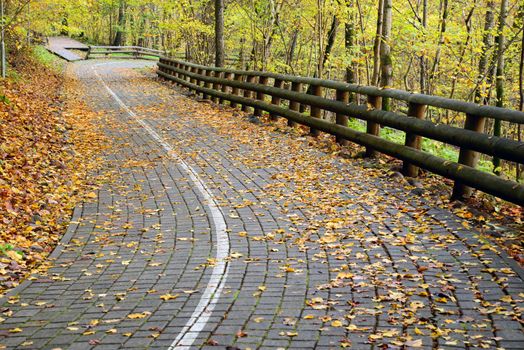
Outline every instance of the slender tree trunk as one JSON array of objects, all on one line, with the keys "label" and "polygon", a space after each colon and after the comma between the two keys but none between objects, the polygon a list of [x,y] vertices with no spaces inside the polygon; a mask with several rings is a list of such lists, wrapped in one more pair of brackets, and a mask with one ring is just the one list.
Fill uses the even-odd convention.
[{"label": "slender tree trunk", "polygon": [[[504,107],[505,89],[504,85],[505,75],[505,59],[504,55],[505,45],[505,38],[504,31],[506,22],[507,14],[508,0],[501,0],[499,19],[499,24],[497,36],[497,59],[496,82],[497,107]],[[493,160],[494,173],[500,176],[501,170],[501,161],[499,157],[494,157]],[[497,118],[494,122],[494,130],[493,132],[494,136],[501,136],[501,121]]]},{"label": "slender tree trunk", "polygon": [[318,42],[317,53],[317,65],[314,76],[321,78],[323,73],[323,64],[324,60],[323,58],[324,48],[323,25],[323,8],[324,0],[317,0],[317,16],[316,20],[317,38]]},{"label": "slender tree trunk", "polygon": [[125,7],[126,5],[124,0],[120,0],[119,4],[118,15],[118,22],[117,24],[118,28],[113,42],[113,46],[122,46],[124,40],[123,36],[125,27]]},{"label": "slender tree trunk", "polygon": [[[393,71],[391,52],[390,41],[392,25],[392,0],[384,0],[383,28],[382,32],[381,55],[381,86],[387,88],[392,88],[392,69]],[[388,98],[384,98],[382,103],[383,110],[390,111],[390,101]]]},{"label": "slender tree trunk", "polygon": [[244,70],[245,68],[245,52],[244,54],[245,48],[245,38],[243,37],[241,38],[240,39],[240,43],[239,62],[239,68],[240,70]]},{"label": "slender tree trunk", "polygon": [[273,41],[279,27],[280,9],[280,5],[275,4],[274,0],[270,0],[271,19],[270,24],[271,30],[267,37],[264,38],[263,62],[263,69],[265,69],[271,53],[271,49]]},{"label": "slender tree trunk", "polygon": [[373,72],[372,81],[373,85],[378,86],[380,78],[380,57],[382,37],[383,17],[384,0],[378,0],[378,8],[377,17],[376,32],[373,52],[374,50],[373,61]]},{"label": "slender tree trunk", "polygon": [[[328,34],[326,46],[322,56],[322,67],[324,67],[331,54],[332,49],[333,49],[336,37],[339,22],[337,16],[335,15],[332,20],[331,26],[328,32]],[[319,77],[321,77],[320,74]]]},{"label": "slender tree trunk", "polygon": [[224,48],[224,0],[215,0],[215,67],[223,67],[225,59]]},{"label": "slender tree trunk", "polygon": [[[522,44],[520,47],[520,55],[519,78],[519,91],[520,95],[519,104],[519,109],[524,112],[524,31],[522,31]],[[517,124],[517,139],[522,142],[522,124]],[[522,174],[522,165],[517,163],[517,181],[520,181]],[[524,4],[521,9],[521,15],[523,21],[524,19]]]},{"label": "slender tree trunk", "polygon": [[292,34],[291,41],[286,61],[286,69],[287,71],[287,67],[291,67],[294,57],[298,39],[299,32],[298,29],[295,29]]},{"label": "slender tree trunk", "polygon": [[[522,40],[520,56],[519,75],[519,92],[520,96],[519,103],[519,107],[520,111],[524,111],[524,30],[522,36]],[[519,182],[522,174],[521,165],[517,163],[516,178]],[[517,128],[518,137],[517,135],[518,142],[522,140],[522,125],[518,123]],[[524,19],[524,4],[520,9],[522,21]]]},{"label": "slender tree trunk", "polygon": [[109,22],[109,32],[108,45],[111,45],[113,38],[113,11],[110,11]]},{"label": "slender tree trunk", "polygon": [[[419,57],[420,65],[420,75],[419,79],[420,85],[420,93],[427,93],[426,81],[427,59],[424,53]],[[428,9],[428,5],[427,0],[423,0],[422,17],[422,24],[423,29],[424,41],[425,43],[427,39],[427,27]]]},{"label": "slender tree trunk", "polygon": [[[462,65],[465,59],[466,54],[468,50],[469,44],[471,40],[472,34],[471,36],[472,28],[472,19],[475,11],[476,5],[476,0],[474,0],[472,6],[471,10],[469,12],[465,22],[466,28],[467,36],[462,48],[458,63],[457,64],[457,69],[455,74],[453,74],[451,91],[449,97],[451,99],[453,99],[455,94],[458,77],[462,68]],[[450,111],[446,111],[447,115]]]},{"label": "slender tree trunk", "polygon": [[442,7],[442,15],[439,40],[438,46],[432,68],[431,73],[429,79],[428,89],[428,93],[431,93],[432,84],[437,74],[442,52],[442,47],[445,42],[444,34],[446,33],[447,27],[448,10],[449,8],[448,4],[448,0],[443,0]]},{"label": "slender tree trunk", "polygon": [[[356,83],[356,71],[355,66],[353,62],[354,58],[353,56],[355,53],[355,23],[353,14],[349,14],[350,17],[345,25],[345,45],[346,55],[349,60],[346,67],[346,82],[351,83]],[[352,7],[353,3],[351,2],[349,6]]]},{"label": "slender tree trunk", "polygon": [[494,14],[494,10],[495,6],[494,1],[490,0],[487,4],[487,7],[485,19],[483,39],[483,50],[480,57],[479,62],[478,86],[475,92],[475,103],[483,104],[487,104],[487,92],[481,88],[480,83],[485,80],[491,76],[490,72],[487,71],[488,67],[489,59],[489,53],[493,47],[494,41],[493,31],[495,23]]}]

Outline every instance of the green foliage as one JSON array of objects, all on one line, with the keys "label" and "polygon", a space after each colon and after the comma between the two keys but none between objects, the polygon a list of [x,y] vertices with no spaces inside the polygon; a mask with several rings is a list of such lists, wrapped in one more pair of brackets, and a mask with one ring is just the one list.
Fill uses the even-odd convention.
[{"label": "green foliage", "polygon": [[40,45],[36,45],[33,49],[33,56],[40,62],[46,66],[51,67],[53,67],[57,61],[58,60],[56,56],[49,52],[44,46]]}]

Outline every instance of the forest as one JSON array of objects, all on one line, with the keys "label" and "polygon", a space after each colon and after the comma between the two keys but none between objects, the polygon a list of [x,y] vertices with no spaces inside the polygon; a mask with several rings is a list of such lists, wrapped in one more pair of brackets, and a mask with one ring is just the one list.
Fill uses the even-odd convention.
[{"label": "forest", "polygon": [[[345,81],[358,84],[393,88],[513,109],[523,110],[524,92],[523,84],[524,68],[524,3],[516,0],[433,0],[408,0],[404,1],[376,0],[192,0],[169,1],[149,0],[21,0],[7,0],[6,5],[6,33],[13,56],[33,39],[57,34],[68,35],[94,45],[134,45],[164,50],[167,54],[196,63],[233,66],[240,69],[259,70]],[[485,124],[485,132],[518,140],[523,139],[521,126],[492,121]],[[426,116],[435,122],[462,126],[465,117],[438,110],[429,110]],[[514,164],[503,164],[508,176],[519,180],[523,171]],[[497,173],[501,172],[500,160],[495,159],[488,169]],[[403,106],[383,106],[399,109]]]}]

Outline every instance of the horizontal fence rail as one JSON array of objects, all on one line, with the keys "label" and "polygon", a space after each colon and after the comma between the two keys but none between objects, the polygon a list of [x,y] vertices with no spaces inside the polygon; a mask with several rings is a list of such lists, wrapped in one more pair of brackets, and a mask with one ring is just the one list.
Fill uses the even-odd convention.
[{"label": "horizontal fence rail", "polygon": [[[298,124],[310,127],[313,136],[322,131],[336,136],[337,142],[345,144],[349,141],[365,146],[367,156],[374,156],[378,151],[404,161],[403,171],[407,176],[418,176],[419,167],[456,181],[453,193],[454,198],[469,196],[474,188],[520,205],[524,205],[524,185],[476,169],[480,153],[517,163],[524,164],[524,143],[502,137],[496,137],[483,133],[485,121],[490,118],[524,125],[524,112],[480,105],[439,97],[411,93],[399,90],[354,85],[335,81],[255,71],[247,71],[203,66],[170,58],[160,57],[158,75],[199,93],[208,98],[213,96],[218,102],[229,101],[232,107],[240,105],[244,111],[254,107],[254,114],[260,116],[264,110],[268,112],[273,120],[284,116],[290,126]],[[422,137],[460,147],[459,162],[450,161],[420,150]],[[464,128],[434,123],[424,119],[427,108],[438,108],[466,115]],[[379,134],[380,126],[386,126],[406,133],[405,144],[400,144],[380,138]],[[381,110],[381,102],[386,98],[405,102],[408,107],[407,115]],[[367,122],[367,132],[360,132],[348,127],[348,118],[356,118]],[[336,117],[335,123],[321,118],[322,111],[333,112]],[[355,95],[367,97],[367,104],[362,106],[352,102]],[[309,108],[309,115],[304,113]]]},{"label": "horizontal fence rail", "polygon": [[136,46],[89,46],[88,51],[86,58],[87,59],[93,58],[108,57],[111,55],[118,54],[126,55],[122,58],[129,58],[127,55],[131,55],[133,58],[148,59],[157,59],[166,53],[164,51],[152,49]]}]

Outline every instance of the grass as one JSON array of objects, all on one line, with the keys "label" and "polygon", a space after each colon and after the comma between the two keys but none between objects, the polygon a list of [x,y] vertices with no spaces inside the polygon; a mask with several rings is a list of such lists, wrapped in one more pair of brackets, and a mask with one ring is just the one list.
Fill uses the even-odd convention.
[{"label": "grass", "polygon": [[65,62],[50,52],[42,45],[38,45],[33,47],[33,55],[36,60],[45,66],[54,70],[62,71],[65,65]]},{"label": "grass", "polygon": [[[457,162],[459,155],[459,150],[457,147],[440,142],[425,138],[422,139],[422,150],[431,154],[450,161]],[[385,127],[386,128],[381,128],[380,135],[383,138],[394,143],[403,144],[405,140],[405,133],[401,131]],[[366,131],[366,123],[356,118],[351,118],[348,123],[349,127],[357,131],[362,132]],[[493,168],[492,164],[489,160],[481,159],[477,167],[480,170],[491,173]]]}]

